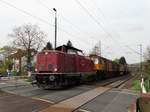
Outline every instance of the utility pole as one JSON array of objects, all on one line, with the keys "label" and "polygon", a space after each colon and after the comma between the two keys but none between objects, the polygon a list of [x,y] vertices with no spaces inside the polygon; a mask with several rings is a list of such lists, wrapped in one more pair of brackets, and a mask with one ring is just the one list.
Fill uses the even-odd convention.
[{"label": "utility pole", "polygon": [[140,66],[141,76],[143,79],[142,68],[142,44],[138,45],[140,46]]},{"label": "utility pole", "polygon": [[54,7],[53,9],[55,12],[55,50],[57,46],[57,11]]},{"label": "utility pole", "polygon": [[100,49],[99,47],[100,51],[100,56],[102,56],[102,52],[101,41],[99,41],[99,45]]},{"label": "utility pole", "polygon": [[140,44],[140,57],[141,65],[140,63],[141,75],[141,85],[142,93],[146,93],[147,92],[145,87],[144,84],[144,80],[142,68],[142,44]]}]

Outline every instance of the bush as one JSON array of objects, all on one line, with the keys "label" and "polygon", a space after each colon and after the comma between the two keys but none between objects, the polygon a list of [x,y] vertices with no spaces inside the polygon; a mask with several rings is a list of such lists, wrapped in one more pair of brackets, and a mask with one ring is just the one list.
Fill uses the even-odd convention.
[{"label": "bush", "polygon": [[141,91],[140,80],[134,80],[132,85],[133,85],[132,89],[136,91]]},{"label": "bush", "polygon": [[15,70],[12,71],[13,76],[17,76],[17,71]]},{"label": "bush", "polygon": [[6,72],[6,69],[3,67],[0,68],[0,73],[2,73]]},{"label": "bush", "polygon": [[0,74],[3,76],[7,76],[7,69],[11,70],[13,65],[12,60],[8,59],[6,59],[4,64],[3,62],[0,66]]},{"label": "bush", "polygon": [[145,80],[144,85],[146,89],[147,92],[150,92],[150,79],[146,79],[148,80]]}]

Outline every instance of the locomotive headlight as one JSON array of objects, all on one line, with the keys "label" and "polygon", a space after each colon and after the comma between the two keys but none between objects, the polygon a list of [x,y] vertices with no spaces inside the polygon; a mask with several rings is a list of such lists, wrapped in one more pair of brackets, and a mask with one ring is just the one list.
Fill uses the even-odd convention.
[{"label": "locomotive headlight", "polygon": [[35,70],[36,73],[38,71],[36,67]]},{"label": "locomotive headlight", "polygon": [[48,55],[48,52],[45,52],[45,55]]},{"label": "locomotive headlight", "polygon": [[57,68],[54,68],[55,73],[57,70]]},{"label": "locomotive headlight", "polygon": [[52,81],[56,80],[55,79],[55,77],[56,76],[53,75],[49,76],[49,80]]}]

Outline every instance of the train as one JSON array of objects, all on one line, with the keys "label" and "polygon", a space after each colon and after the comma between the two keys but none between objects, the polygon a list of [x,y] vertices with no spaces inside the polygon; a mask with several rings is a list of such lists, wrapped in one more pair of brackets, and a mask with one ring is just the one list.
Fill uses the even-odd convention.
[{"label": "train", "polygon": [[99,56],[95,54],[91,54],[88,56],[83,55],[83,51],[79,49],[72,46],[64,45],[58,47],[54,50],[42,50],[41,52],[37,53],[36,60],[35,68],[35,72],[32,73],[32,78],[33,76],[39,88],[56,88],[65,87],[69,85],[79,84],[84,82],[91,81],[97,81],[112,77],[123,75],[126,75],[128,72],[127,64],[119,64],[112,61],[101,56]]}]

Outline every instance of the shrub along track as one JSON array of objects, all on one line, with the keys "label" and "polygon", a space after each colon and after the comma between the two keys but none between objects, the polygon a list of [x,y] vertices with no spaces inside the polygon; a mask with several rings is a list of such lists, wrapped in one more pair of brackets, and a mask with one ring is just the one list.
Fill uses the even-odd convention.
[{"label": "shrub along track", "polygon": [[133,81],[137,79],[139,80],[140,76],[137,74],[133,76],[131,76],[133,77],[118,87],[120,89],[130,89],[131,90],[133,85]]}]

